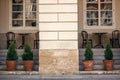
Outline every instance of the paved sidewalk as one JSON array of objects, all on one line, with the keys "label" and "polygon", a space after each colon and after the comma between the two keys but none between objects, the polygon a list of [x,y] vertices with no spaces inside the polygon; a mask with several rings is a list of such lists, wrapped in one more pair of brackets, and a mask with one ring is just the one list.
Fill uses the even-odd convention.
[{"label": "paved sidewalk", "polygon": [[120,70],[117,70],[113,71],[80,71],[79,73],[71,75],[64,74],[63,76],[63,74],[55,75],[42,75],[37,71],[0,71],[0,80],[120,80]]},{"label": "paved sidewalk", "polygon": [[46,75],[0,75],[0,80],[120,80],[120,75],[118,74],[114,75],[110,74],[112,75],[55,75],[57,76],[53,75],[48,75],[50,76]]}]

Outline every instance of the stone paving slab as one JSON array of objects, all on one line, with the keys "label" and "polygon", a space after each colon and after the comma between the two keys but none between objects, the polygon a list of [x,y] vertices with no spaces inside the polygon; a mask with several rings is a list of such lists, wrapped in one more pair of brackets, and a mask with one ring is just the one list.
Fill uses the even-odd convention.
[{"label": "stone paving slab", "polygon": [[120,75],[0,75],[0,80],[120,80]]},{"label": "stone paving slab", "polygon": [[79,73],[75,74],[68,75],[66,74],[62,75],[64,74],[58,75],[42,75],[37,71],[0,71],[0,80],[120,80],[120,71],[118,70],[114,71],[80,71]]},{"label": "stone paving slab", "polygon": [[[115,74],[119,74],[120,76],[120,70],[115,70],[111,71],[80,71],[76,73],[72,73],[71,75],[88,75],[86,74],[90,75],[91,73],[91,75],[98,74],[98,75],[103,74],[101,75],[105,74],[103,75]],[[25,75],[23,74],[30,75],[41,75],[39,71],[0,71],[0,75]],[[62,74],[58,74],[61,75],[66,75],[68,74],[60,73]],[[51,73],[51,75],[52,75],[52,74]],[[55,75],[55,74],[54,73],[54,75]]]}]

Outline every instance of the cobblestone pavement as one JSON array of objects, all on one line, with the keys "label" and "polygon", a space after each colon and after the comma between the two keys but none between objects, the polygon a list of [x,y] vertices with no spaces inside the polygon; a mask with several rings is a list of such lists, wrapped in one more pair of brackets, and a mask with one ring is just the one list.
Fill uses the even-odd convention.
[{"label": "cobblestone pavement", "polygon": [[113,74],[109,75],[57,75],[59,76],[49,75],[50,76],[46,75],[0,75],[0,80],[120,80],[120,75],[118,74],[114,75],[116,74],[112,75]]}]

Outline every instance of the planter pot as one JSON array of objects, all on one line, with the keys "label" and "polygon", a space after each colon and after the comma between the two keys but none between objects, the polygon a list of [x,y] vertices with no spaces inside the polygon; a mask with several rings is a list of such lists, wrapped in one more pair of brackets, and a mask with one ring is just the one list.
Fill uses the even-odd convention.
[{"label": "planter pot", "polygon": [[6,62],[6,66],[8,71],[15,71],[16,69],[17,61],[11,60],[12,61],[8,60]]},{"label": "planter pot", "polygon": [[33,70],[33,66],[34,62],[33,60],[26,60],[28,61],[23,61],[24,65],[25,72],[26,71],[32,71]]},{"label": "planter pot", "polygon": [[110,71],[114,70],[113,69],[114,60],[103,60],[105,70]]},{"label": "planter pot", "polygon": [[89,71],[93,70],[94,60],[84,60],[82,61],[83,63],[84,69],[85,71]]}]

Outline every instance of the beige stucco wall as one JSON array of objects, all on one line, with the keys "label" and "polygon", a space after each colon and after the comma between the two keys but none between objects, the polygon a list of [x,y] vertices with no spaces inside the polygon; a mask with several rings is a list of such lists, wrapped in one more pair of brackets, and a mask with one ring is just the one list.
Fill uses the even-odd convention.
[{"label": "beige stucco wall", "polygon": [[[0,33],[0,49],[6,49],[7,47],[7,43],[6,40],[7,42],[6,35],[5,33]],[[34,48],[34,46],[35,34],[33,33],[31,34],[29,34],[29,35],[25,37],[25,42],[28,43],[30,43],[28,44],[32,47],[30,48]],[[21,46],[22,40],[22,39],[20,35],[16,34],[15,36],[16,44],[16,48],[19,48],[20,44]]]},{"label": "beige stucco wall", "polygon": [[9,27],[8,29],[9,25],[9,7],[8,3],[9,5],[9,0],[0,0],[0,33],[4,33],[8,31]]},{"label": "beige stucco wall", "polygon": [[9,9],[8,5],[9,7],[8,2],[10,1],[6,0],[0,0],[0,45],[3,45],[1,46],[0,47],[0,49],[5,49],[6,47],[6,38],[5,34],[2,33],[6,33],[8,31],[9,23]]}]

